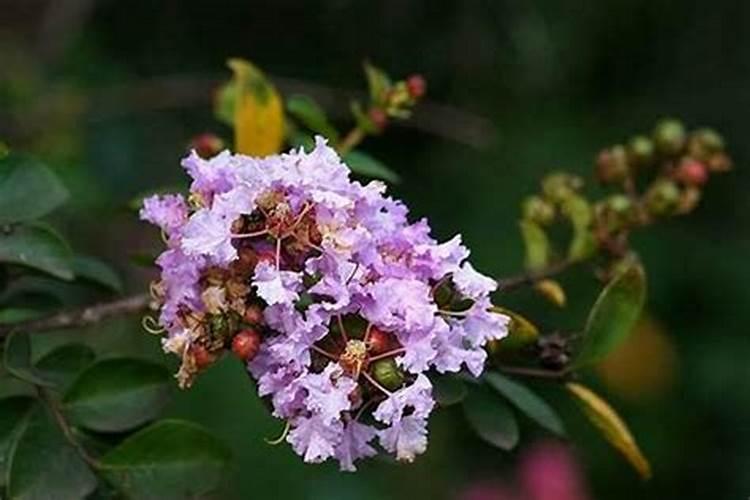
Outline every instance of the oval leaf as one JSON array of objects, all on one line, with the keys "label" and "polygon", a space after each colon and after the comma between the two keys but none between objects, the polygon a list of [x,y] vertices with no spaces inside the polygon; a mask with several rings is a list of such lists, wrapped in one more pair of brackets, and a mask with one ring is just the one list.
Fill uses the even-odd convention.
[{"label": "oval leaf", "polygon": [[42,406],[38,406],[31,415],[27,424],[12,450],[8,466],[8,480],[7,491],[9,500],[47,500],[52,498],[69,499],[84,498],[96,488],[96,478],[77,452],[65,439],[53,419]]},{"label": "oval leaf", "polygon": [[26,423],[28,417],[33,407],[34,399],[27,396],[12,396],[0,400],[0,487],[6,483],[7,467],[10,452],[18,436],[22,431]]},{"label": "oval leaf", "polygon": [[14,227],[9,232],[0,232],[0,262],[22,265],[34,268],[48,273],[60,279],[69,280],[73,279],[73,272],[71,268],[71,253],[69,248],[57,234],[44,226],[36,225],[23,225]]},{"label": "oval leaf", "polygon": [[587,323],[581,347],[575,362],[576,367],[598,362],[624,341],[634,328],[641,314],[645,299],[647,286],[645,272],[642,266],[637,261],[633,260],[628,263],[602,291],[591,311]]},{"label": "oval leaf", "polygon": [[525,386],[510,379],[496,372],[486,374],[485,378],[489,385],[505,397],[517,408],[538,424],[553,433],[564,437],[566,434],[563,423],[558,415],[546,402]]},{"label": "oval leaf", "polygon": [[101,432],[118,432],[136,427],[156,417],[167,402],[172,387],[170,374],[166,368],[161,365],[143,360],[120,358],[100,361],[86,369],[73,383],[63,398],[63,408],[70,419],[84,427]]},{"label": "oval leaf", "polygon": [[320,134],[327,138],[333,143],[337,143],[339,139],[339,133],[328,119],[324,111],[317,102],[308,96],[300,95],[293,95],[288,98],[286,103],[288,112],[299,120],[302,124],[310,130]]},{"label": "oval leaf", "polygon": [[95,358],[95,353],[91,348],[83,344],[77,343],[66,344],[54,349],[41,358],[35,365],[36,372],[45,378],[53,382],[57,385],[63,386],[69,384],[73,379],[79,373],[93,362]]},{"label": "oval leaf", "polygon": [[241,59],[229,59],[228,64],[234,73],[233,81],[229,84],[234,86],[234,108],[233,112],[235,133],[235,149],[239,153],[255,156],[264,156],[276,153],[281,149],[284,137],[282,100],[275,88],[260,70],[249,62]]},{"label": "oval leaf", "polygon": [[378,160],[369,155],[359,151],[352,151],[343,156],[344,163],[349,167],[352,172],[366,177],[377,178],[396,184],[400,182],[400,177],[393,171]]},{"label": "oval leaf", "polygon": [[129,498],[164,500],[201,497],[220,485],[230,459],[230,452],[225,445],[203,428],[191,423],[175,420],[166,420],[155,423],[130,437],[101,459],[101,472]]},{"label": "oval leaf", "polygon": [[34,160],[24,157],[10,156],[0,161],[0,225],[32,220],[43,216],[51,212],[67,200],[69,195],[67,190],[57,177],[51,170]]},{"label": "oval leaf", "polygon": [[511,410],[505,402],[485,386],[470,386],[468,395],[464,401],[463,406],[465,415],[472,427],[483,440],[494,446],[504,450],[511,450],[517,445],[519,438],[519,431],[517,422]]},{"label": "oval leaf", "polygon": [[569,383],[565,386],[574,396],[588,418],[601,432],[607,441],[625,457],[628,461],[645,480],[651,477],[651,470],[649,462],[642,453],[625,423],[613,409],[602,399],[586,387],[576,383]]},{"label": "oval leaf", "polygon": [[71,266],[76,278],[81,278],[103,286],[115,292],[122,292],[123,287],[122,282],[116,272],[105,263],[100,260],[93,257],[77,255],[72,258]]},{"label": "oval leaf", "polygon": [[433,396],[439,405],[444,406],[449,406],[461,402],[467,396],[467,389],[465,383],[461,380],[452,375],[435,374],[429,378],[433,386]]},{"label": "oval leaf", "polygon": [[4,366],[10,374],[31,384],[47,386],[53,385],[52,381],[46,378],[33,367],[31,363],[31,343],[28,334],[20,332],[13,332],[7,338],[5,342],[3,357]]}]

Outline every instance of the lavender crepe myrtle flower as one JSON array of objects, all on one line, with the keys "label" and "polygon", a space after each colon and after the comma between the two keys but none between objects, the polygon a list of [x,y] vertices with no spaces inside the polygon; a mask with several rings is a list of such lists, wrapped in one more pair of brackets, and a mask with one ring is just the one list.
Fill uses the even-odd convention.
[{"label": "lavender crepe myrtle flower", "polygon": [[240,334],[255,339],[257,348],[242,350],[249,372],[256,381],[259,395],[268,399],[274,415],[288,423],[285,439],[307,463],[338,459],[342,470],[354,471],[356,460],[375,455],[378,447],[408,462],[427,449],[427,420],[435,405],[427,372],[457,372],[465,368],[476,377],[482,374],[486,358],[485,343],[506,336],[509,318],[490,311],[489,295],[497,283],[476,271],[467,260],[469,253],[458,236],[441,245],[432,238],[427,220],[409,223],[405,204],[386,196],[383,183],[362,184],[350,179],[348,168],[321,137],[313,150],[256,158],[224,152],[206,161],[193,152],[182,163],[193,180],[187,200],[178,195],[155,196],[145,200],[140,217],[162,228],[168,247],[157,260],[162,278],[151,287],[160,305],[160,323],[165,331],[163,347],[183,360],[177,378],[184,388]]}]

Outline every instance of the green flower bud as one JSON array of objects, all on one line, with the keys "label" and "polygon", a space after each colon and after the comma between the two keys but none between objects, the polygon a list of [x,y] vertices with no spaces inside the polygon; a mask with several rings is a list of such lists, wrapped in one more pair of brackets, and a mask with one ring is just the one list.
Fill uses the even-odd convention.
[{"label": "green flower bud", "polygon": [[616,194],[611,196],[606,200],[607,208],[614,213],[621,215],[625,215],[629,213],[633,209],[633,205],[632,201],[628,196],[621,194]]},{"label": "green flower bud", "polygon": [[650,165],[654,159],[654,143],[647,137],[640,135],[632,138],[628,144],[628,157],[635,166],[641,167]]},{"label": "green flower bud", "polygon": [[628,160],[625,147],[621,145],[616,145],[609,149],[606,149],[599,153],[596,164],[596,175],[598,180],[603,184],[613,184],[622,182],[628,176],[629,172]]},{"label": "green flower bud", "polygon": [[697,130],[691,134],[688,143],[688,153],[694,158],[701,161],[707,161],[713,154],[721,153],[724,149],[724,141],[721,135],[712,129],[705,128]]},{"label": "green flower bud", "polygon": [[542,198],[538,196],[529,196],[524,200],[522,210],[524,218],[542,225],[547,225],[554,221],[555,215],[555,209],[553,205]]},{"label": "green flower bud", "polygon": [[679,188],[675,182],[667,179],[663,179],[654,183],[648,191],[646,195],[646,204],[650,213],[659,216],[671,215],[675,212],[680,202],[681,197],[681,193]]},{"label": "green flower bud", "polygon": [[664,119],[657,123],[653,135],[657,150],[664,155],[672,156],[680,153],[684,147],[686,142],[686,133],[684,125],[680,121],[673,119]]},{"label": "green flower bud", "polygon": [[376,361],[372,365],[372,375],[376,381],[389,390],[396,390],[401,386],[404,380],[404,375],[397,365],[394,358],[388,358]]},{"label": "green flower bud", "polygon": [[542,191],[547,198],[553,202],[558,203],[563,202],[578,191],[583,186],[583,182],[581,178],[577,176],[562,172],[558,172],[545,177],[542,182]]}]

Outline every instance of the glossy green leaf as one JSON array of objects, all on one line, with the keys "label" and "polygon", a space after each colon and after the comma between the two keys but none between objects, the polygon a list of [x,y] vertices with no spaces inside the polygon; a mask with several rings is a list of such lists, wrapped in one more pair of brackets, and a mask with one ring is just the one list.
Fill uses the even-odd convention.
[{"label": "glossy green leaf", "polygon": [[168,370],[161,365],[143,360],[122,358],[99,361],[88,368],[73,382],[63,398],[63,408],[71,420],[84,427],[101,432],[116,432],[131,429],[156,418],[167,402],[172,388],[172,380]]},{"label": "glossy green leaf", "polygon": [[37,406],[12,450],[8,466],[7,494],[9,500],[25,500],[74,499],[84,498],[96,488],[96,478],[75,449],[68,443],[51,415],[42,406]]},{"label": "glossy green leaf", "polygon": [[0,161],[0,225],[27,221],[39,218],[51,212],[67,200],[69,194],[65,187],[54,173],[37,161],[28,158],[15,156],[10,156]]},{"label": "glossy green leaf", "polygon": [[6,338],[3,355],[4,366],[9,373],[17,378],[33,384],[48,386],[53,385],[52,381],[48,379],[38,372],[31,362],[31,343],[28,334],[21,332],[13,332]]},{"label": "glossy green leaf", "polygon": [[400,182],[400,176],[376,159],[369,155],[360,151],[351,151],[345,155],[343,159],[345,164],[355,173],[367,177],[378,178],[395,184]]},{"label": "glossy green leaf", "polygon": [[0,486],[4,485],[6,481],[8,459],[10,451],[14,445],[17,438],[26,424],[27,418],[31,412],[34,404],[34,399],[27,396],[11,396],[0,400]]},{"label": "glossy green leaf", "polygon": [[460,403],[467,395],[468,391],[464,382],[455,376],[446,374],[435,374],[430,377],[433,387],[433,396],[439,405],[444,407]]},{"label": "glossy green leaf", "polygon": [[102,472],[106,478],[120,489],[127,498],[163,500],[201,497],[220,486],[230,460],[230,452],[226,446],[206,430],[192,423],[175,420],[165,420],[153,424],[130,437],[112,451],[102,457]]},{"label": "glossy green leaf", "polygon": [[324,110],[315,100],[308,96],[302,95],[293,95],[288,98],[286,103],[287,111],[307,128],[312,131],[320,134],[327,138],[333,143],[339,142],[339,134],[335,127],[329,121]]},{"label": "glossy green leaf", "polygon": [[23,225],[14,227],[6,232],[0,232],[0,262],[23,265],[46,272],[60,279],[71,280],[74,276],[71,264],[71,251],[64,241],[53,231],[46,227],[39,225]]},{"label": "glossy green leaf", "polygon": [[562,436],[566,434],[563,423],[557,413],[542,399],[527,387],[496,372],[491,372],[486,374],[485,379],[490,386],[505,397],[519,410],[542,427],[557,435]]},{"label": "glossy green leaf", "polygon": [[504,450],[511,450],[517,445],[519,438],[519,428],[515,417],[506,402],[485,385],[469,386],[469,393],[463,403],[464,413],[468,421],[477,434],[485,441],[494,446]]},{"label": "glossy green leaf", "polygon": [[71,262],[71,266],[76,278],[81,278],[103,286],[115,292],[122,292],[123,288],[122,282],[118,275],[110,266],[95,257],[76,255]]},{"label": "glossy green leaf", "polygon": [[79,373],[93,362],[95,358],[95,353],[91,348],[83,344],[77,343],[69,343],[56,348],[51,351],[38,360],[35,365],[36,371],[46,379],[51,381],[57,385],[64,386],[70,383]]},{"label": "glossy green leaf", "polygon": [[527,220],[522,220],[520,223],[521,232],[525,247],[525,268],[533,270],[539,269],[547,267],[550,255],[550,245],[548,237],[542,227],[534,222]]},{"label": "glossy green leaf", "polygon": [[638,261],[633,258],[623,266],[618,273],[600,294],[590,313],[579,352],[575,361],[575,366],[582,366],[598,362],[623,342],[632,331],[641,314],[645,300],[647,287],[645,271]]}]

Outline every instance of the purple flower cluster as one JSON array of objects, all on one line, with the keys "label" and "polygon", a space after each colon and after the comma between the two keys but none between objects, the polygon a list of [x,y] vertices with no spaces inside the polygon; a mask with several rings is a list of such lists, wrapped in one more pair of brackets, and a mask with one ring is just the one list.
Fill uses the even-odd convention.
[{"label": "purple flower cluster", "polygon": [[408,462],[427,448],[427,419],[435,405],[427,372],[457,372],[465,368],[476,377],[482,373],[486,359],[485,342],[507,335],[508,317],[490,311],[489,295],[497,283],[474,270],[459,236],[439,245],[432,237],[426,220],[409,223],[405,205],[385,195],[385,186],[377,181],[364,185],[349,179],[349,170],[320,137],[314,149],[260,158],[224,153],[206,161],[193,152],[182,163],[193,180],[188,200],[176,194],[146,199],[140,216],[162,228],[169,248],[156,260],[163,273],[152,289],[161,306],[159,322],[166,331],[162,346],[183,359],[178,378],[184,387],[238,335],[252,333],[260,339],[259,349],[246,358],[248,370],[257,382],[259,396],[269,398],[274,415],[288,422],[287,441],[306,462],[321,462],[334,457],[344,470],[355,470],[355,460],[377,454],[377,446]]}]

